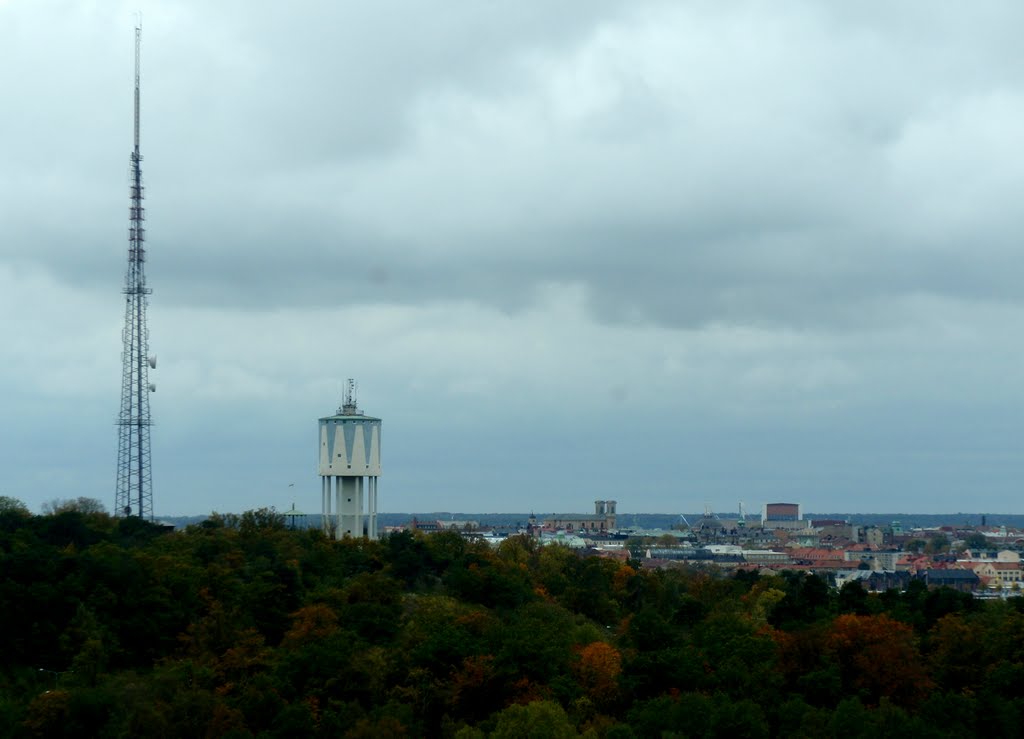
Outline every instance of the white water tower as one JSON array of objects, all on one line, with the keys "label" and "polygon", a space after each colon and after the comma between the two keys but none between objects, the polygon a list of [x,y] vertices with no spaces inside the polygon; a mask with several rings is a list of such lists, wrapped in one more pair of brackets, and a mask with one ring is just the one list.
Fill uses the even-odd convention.
[{"label": "white water tower", "polygon": [[335,415],[319,418],[319,474],[322,479],[322,518],[324,531],[335,538],[364,536],[370,539],[377,539],[377,502],[378,480],[381,472],[380,455],[381,419],[365,415],[357,408],[355,381],[349,378],[343,403]]}]

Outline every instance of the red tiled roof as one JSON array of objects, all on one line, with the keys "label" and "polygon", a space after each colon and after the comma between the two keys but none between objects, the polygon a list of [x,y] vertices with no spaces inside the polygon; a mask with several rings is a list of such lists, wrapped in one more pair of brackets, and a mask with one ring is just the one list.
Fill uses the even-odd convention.
[{"label": "red tiled roof", "polygon": [[816,561],[826,559],[836,559],[836,552],[830,549],[809,547],[797,547],[790,550],[790,556],[795,560],[801,560]]},{"label": "red tiled roof", "polygon": [[1009,562],[995,561],[990,563],[994,569],[1006,571],[1011,570],[1017,570],[1021,569],[1019,563],[1015,562]]}]

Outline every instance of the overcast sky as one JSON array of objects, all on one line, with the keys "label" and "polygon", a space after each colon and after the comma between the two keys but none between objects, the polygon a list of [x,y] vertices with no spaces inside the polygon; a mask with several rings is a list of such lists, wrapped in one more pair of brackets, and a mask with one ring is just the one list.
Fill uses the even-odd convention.
[{"label": "overcast sky", "polygon": [[1020,512],[1024,470],[1024,160],[1020,145],[1024,122],[1024,5],[1019,2],[722,2],[487,1],[267,2],[0,0],[0,417],[0,490],[37,510],[47,500],[85,495],[113,507],[131,144],[134,10],[143,10],[142,147],[147,198],[151,349],[160,359],[152,380],[154,511],[160,516],[273,506],[318,512],[317,418],[338,408],[345,377],[358,379],[360,407],[383,420],[382,511],[588,511],[594,499],[615,498],[621,512],[723,511],[780,500],[802,502],[806,511]]}]

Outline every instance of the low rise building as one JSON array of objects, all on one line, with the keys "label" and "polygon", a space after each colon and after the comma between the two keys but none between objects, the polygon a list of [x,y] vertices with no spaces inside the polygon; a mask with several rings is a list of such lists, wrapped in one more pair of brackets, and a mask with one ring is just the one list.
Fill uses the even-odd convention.
[{"label": "low rise building", "polygon": [[995,588],[1012,588],[1015,584],[1018,588],[1022,582],[1022,573],[1020,562],[994,561],[986,561],[969,563],[969,567],[977,574],[986,587]]},{"label": "low rise building", "polygon": [[948,587],[961,592],[972,592],[978,589],[981,583],[979,576],[974,571],[967,569],[927,569],[918,573],[918,577],[924,581],[929,589]]},{"label": "low rise building", "polygon": [[911,576],[910,572],[903,572],[876,570],[844,570],[835,573],[836,586],[840,588],[850,582],[858,582],[867,592],[884,592],[890,590],[904,590],[910,582]]},{"label": "low rise building", "polygon": [[748,562],[759,564],[785,564],[793,562],[788,553],[784,551],[762,550],[753,549],[751,550],[742,550],[743,558]]}]

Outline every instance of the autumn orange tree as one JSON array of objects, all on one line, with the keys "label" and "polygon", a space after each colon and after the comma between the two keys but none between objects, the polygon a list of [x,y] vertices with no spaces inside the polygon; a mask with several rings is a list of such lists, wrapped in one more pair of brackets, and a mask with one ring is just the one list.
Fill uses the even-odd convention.
[{"label": "autumn orange tree", "polygon": [[903,706],[915,706],[935,687],[919,650],[917,639],[912,628],[883,614],[862,616],[853,614],[845,614],[834,618],[824,639],[825,655],[837,663],[846,693],[861,696],[868,704],[877,705],[883,697]]},{"label": "autumn orange tree", "polygon": [[604,706],[612,703],[619,695],[619,687],[618,680],[622,670],[620,651],[607,643],[598,641],[577,648],[578,660],[573,666],[575,674],[587,695],[599,705]]}]

